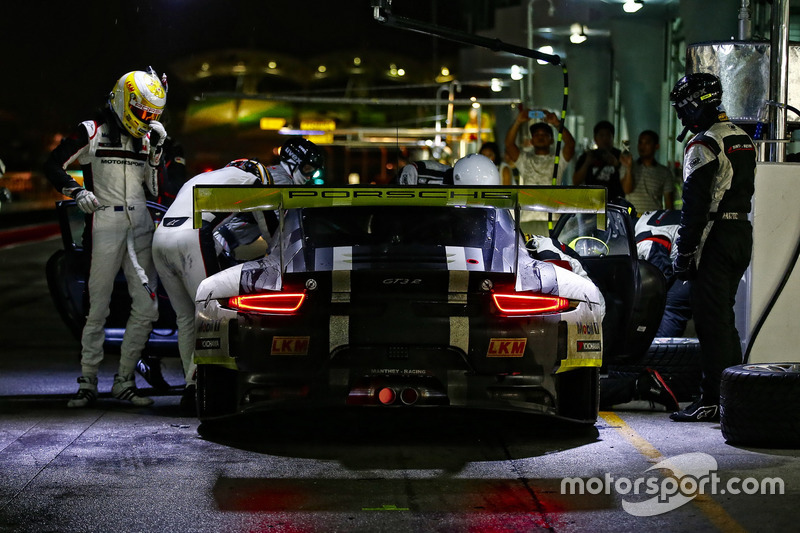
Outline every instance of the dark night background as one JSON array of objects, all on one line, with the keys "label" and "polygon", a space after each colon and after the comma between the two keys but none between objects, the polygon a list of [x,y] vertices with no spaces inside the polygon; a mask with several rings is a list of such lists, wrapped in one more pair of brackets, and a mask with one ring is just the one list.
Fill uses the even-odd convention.
[{"label": "dark night background", "polygon": [[[70,131],[78,122],[90,118],[95,109],[102,104],[118,77],[129,70],[145,69],[149,65],[169,75],[171,63],[197,54],[222,49],[251,49],[287,53],[302,59],[335,50],[362,50],[378,48],[415,56],[425,62],[456,53],[458,45],[430,37],[385,26],[373,20],[370,0],[228,0],[161,0],[58,2],[39,0],[21,1],[5,6],[1,33],[3,74],[0,97],[0,155],[11,169],[34,162],[43,138]],[[397,0],[391,8],[395,14],[464,29],[474,28],[473,21],[491,12],[489,0]],[[176,76],[171,77],[167,110],[184,104],[187,95]]]}]

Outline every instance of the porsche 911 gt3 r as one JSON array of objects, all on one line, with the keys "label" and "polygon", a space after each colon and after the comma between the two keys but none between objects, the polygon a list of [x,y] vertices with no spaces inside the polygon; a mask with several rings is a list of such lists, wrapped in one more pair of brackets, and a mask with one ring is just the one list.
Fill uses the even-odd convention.
[{"label": "porsche 911 gt3 r", "polygon": [[605,302],[599,288],[588,278],[556,264],[534,259],[526,248],[511,210],[545,209],[561,213],[582,212],[602,221],[606,209],[604,189],[585,188],[270,188],[210,187],[195,189],[196,212],[278,209],[282,220],[269,255],[220,272],[204,281],[197,293],[198,415],[204,422],[252,410],[304,405],[399,407],[450,406],[520,410],[595,422],[598,402],[598,371],[603,358]]}]

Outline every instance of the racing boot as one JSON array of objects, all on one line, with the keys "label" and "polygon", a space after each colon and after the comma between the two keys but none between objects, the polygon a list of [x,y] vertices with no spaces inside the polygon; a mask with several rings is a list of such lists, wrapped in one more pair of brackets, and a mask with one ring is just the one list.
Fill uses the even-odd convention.
[{"label": "racing boot", "polygon": [[111,392],[112,396],[117,399],[131,402],[134,405],[140,407],[152,405],[154,403],[152,399],[148,397],[140,396],[136,388],[133,375],[123,376],[116,374],[114,380]]},{"label": "racing boot", "polygon": [[684,409],[672,413],[670,417],[673,421],[684,422],[690,422],[705,421],[710,422],[719,421],[720,412],[718,402],[712,402],[701,397]]},{"label": "racing boot", "polygon": [[651,404],[658,403],[666,407],[667,411],[679,411],[679,405],[675,395],[659,372],[649,368],[644,371],[637,380],[636,388],[639,399],[649,401]]},{"label": "racing boot", "polygon": [[90,404],[94,403],[97,398],[97,385],[98,381],[96,376],[81,376],[76,380],[79,384],[79,391],[68,401],[67,406],[70,408],[80,408],[85,407]]},{"label": "racing boot", "polygon": [[136,371],[144,378],[146,382],[159,392],[165,392],[169,390],[170,386],[163,376],[162,372],[160,358],[148,356],[144,356],[136,363]]}]

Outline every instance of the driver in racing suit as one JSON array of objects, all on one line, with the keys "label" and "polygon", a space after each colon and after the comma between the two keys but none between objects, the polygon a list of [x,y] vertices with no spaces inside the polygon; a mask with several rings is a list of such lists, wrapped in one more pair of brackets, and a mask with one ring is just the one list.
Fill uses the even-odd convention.
[{"label": "driver in racing suit", "polygon": [[702,349],[702,366],[701,397],[689,406],[670,415],[674,421],[718,420],[721,373],[727,367],[742,363],[741,341],[735,326],[734,305],[738,284],[750,262],[752,250],[752,226],[748,219],[753,194],[756,168],[756,151],[753,141],[745,131],[729,121],[722,107],[722,87],[719,79],[710,73],[692,73],[678,81],[670,94],[670,101],[685,128],[678,140],[689,130],[696,134],[685,148],[684,165],[683,205],[677,243],[678,254],[673,263],[673,271],[680,280],[692,279],[691,302],[697,335]]},{"label": "driver in racing suit", "polygon": [[[76,200],[77,205],[91,223],[91,263],[88,283],[89,311],[82,335],[81,375],[78,379],[79,391],[68,403],[68,407],[85,407],[97,399],[97,373],[104,355],[105,325],[115,278],[121,266],[126,277],[132,304],[122,344],[118,371],[114,378],[111,396],[141,406],[153,404],[152,399],[138,395],[135,385],[134,369],[159,313],[155,293],[156,274],[151,257],[151,245],[154,225],[146,204],[145,185],[153,195],[157,195],[157,173],[166,132],[159,120],[167,101],[166,75],[159,79],[153,68],[146,71],[132,71],[121,76],[109,95],[108,104],[95,119],[83,122],[52,151],[44,167],[45,175],[60,192]],[[64,170],[75,160],[83,170],[83,185],[77,182]]]},{"label": "driver in racing suit", "polygon": [[203,213],[203,228],[193,229],[193,190],[195,185],[304,185],[323,168],[323,158],[316,145],[304,139],[292,138],[281,147],[279,164],[266,167],[253,159],[242,159],[231,162],[224,168],[195,176],[182,187],[156,231],[153,241],[153,256],[158,273],[176,314],[178,331],[178,342],[186,383],[180,408],[187,413],[193,408],[196,390],[195,366],[193,360],[195,345],[195,296],[199,285],[207,277],[221,270],[218,255],[231,256],[238,245],[253,242],[260,236],[268,242],[277,225],[277,220],[272,212],[241,213],[236,215]]}]

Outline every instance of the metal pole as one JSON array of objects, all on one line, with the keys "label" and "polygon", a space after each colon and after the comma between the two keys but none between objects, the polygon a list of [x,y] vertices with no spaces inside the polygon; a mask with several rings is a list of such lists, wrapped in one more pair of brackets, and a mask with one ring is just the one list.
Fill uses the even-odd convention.
[{"label": "metal pole", "polygon": [[[770,99],[781,104],[788,104],[788,42],[789,0],[773,0],[770,58]],[[781,162],[785,161],[786,145],[783,141],[786,139],[786,123],[787,112],[786,107],[770,106],[769,110],[771,129],[770,139],[778,142],[772,143],[769,152],[769,160],[775,162]]]}]

